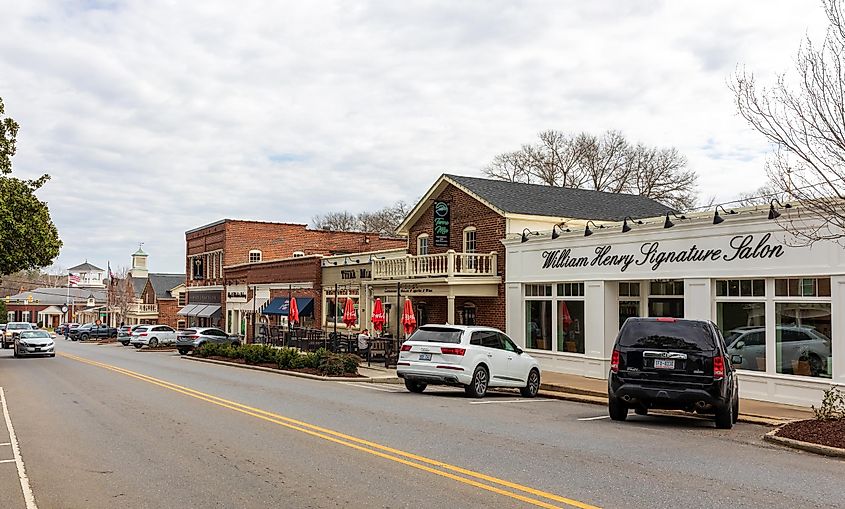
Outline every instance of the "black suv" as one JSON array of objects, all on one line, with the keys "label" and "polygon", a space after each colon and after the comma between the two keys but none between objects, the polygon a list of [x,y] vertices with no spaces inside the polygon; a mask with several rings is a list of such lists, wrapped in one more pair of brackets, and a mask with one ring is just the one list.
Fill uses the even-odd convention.
[{"label": "black suv", "polygon": [[741,355],[729,356],[723,337],[717,326],[709,321],[668,318],[628,318],[616,338],[611,360],[611,368],[608,380],[608,407],[610,419],[624,421],[631,407],[640,415],[647,415],[649,409],[679,409],[702,414],[715,414],[716,428],[730,429],[737,419],[739,408],[738,383],[732,364],[742,364]]}]

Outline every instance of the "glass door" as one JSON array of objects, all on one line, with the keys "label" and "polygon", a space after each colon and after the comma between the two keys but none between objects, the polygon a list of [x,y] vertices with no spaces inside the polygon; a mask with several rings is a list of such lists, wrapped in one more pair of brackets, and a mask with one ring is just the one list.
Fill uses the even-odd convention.
[{"label": "glass door", "polygon": [[652,280],[649,285],[648,312],[648,317],[659,317],[684,318],[684,284],[683,280]]}]

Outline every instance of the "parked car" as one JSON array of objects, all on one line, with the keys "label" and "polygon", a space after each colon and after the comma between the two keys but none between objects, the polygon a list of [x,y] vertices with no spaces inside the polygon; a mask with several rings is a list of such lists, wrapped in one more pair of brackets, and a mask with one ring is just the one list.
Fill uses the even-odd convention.
[{"label": "parked car", "polygon": [[405,381],[406,388],[411,392],[422,393],[428,385],[463,386],[468,396],[480,398],[492,387],[508,387],[519,388],[524,397],[535,397],[539,389],[541,372],[538,362],[513,343],[505,334],[494,328],[473,326],[433,325],[423,325],[401,347],[397,364],[397,375]]},{"label": "parked car", "polygon": [[130,342],[135,348],[139,349],[146,345],[153,348],[162,345],[175,344],[176,340],[176,331],[171,327],[164,325],[140,325],[133,330],[130,337]]},{"label": "parked car", "polygon": [[118,341],[124,346],[129,346],[130,342],[132,331],[141,326],[139,323],[135,325],[124,325],[118,328],[118,332],[117,337]]},{"label": "parked car", "polygon": [[117,328],[104,325],[97,325],[93,323],[87,323],[77,327],[70,327],[69,336],[74,341],[79,340],[84,341],[90,339],[106,339],[118,336],[117,335]]},{"label": "parked car", "polygon": [[230,344],[234,346],[240,345],[240,338],[237,336],[231,336],[219,328],[211,327],[197,327],[179,331],[177,335],[176,346],[181,355],[185,355],[194,349],[198,348],[204,344]]},{"label": "parked car", "polygon": [[37,329],[31,323],[25,322],[7,322],[2,338],[2,348],[7,349],[13,346],[16,338],[23,331],[33,330]]},{"label": "parked car", "polygon": [[717,326],[709,321],[668,318],[628,318],[618,333],[613,349],[608,384],[608,409],[611,420],[624,421],[632,407],[638,415],[646,415],[650,409],[678,409],[701,414],[714,414],[716,427],[729,430],[737,419],[739,408],[738,383],[733,364],[741,364],[743,359],[737,355],[729,357],[724,340]]},{"label": "parked car", "polygon": [[44,356],[55,357],[55,344],[49,332],[41,330],[23,330],[15,337],[14,346],[14,357],[31,356]]},{"label": "parked car", "polygon": [[74,328],[79,326],[81,324],[75,323],[61,323],[55,330],[56,335],[64,335],[65,333],[65,329],[69,329]]},{"label": "parked car", "polygon": [[[806,368],[811,376],[831,375],[828,363],[832,351],[831,344],[831,339],[811,327],[803,326],[778,326],[775,331],[780,339],[778,356],[780,364],[777,372],[784,373],[794,373],[801,362],[806,363]],[[739,327],[728,332],[726,339],[729,354],[742,356],[743,361],[739,368],[765,370],[765,327]]]}]

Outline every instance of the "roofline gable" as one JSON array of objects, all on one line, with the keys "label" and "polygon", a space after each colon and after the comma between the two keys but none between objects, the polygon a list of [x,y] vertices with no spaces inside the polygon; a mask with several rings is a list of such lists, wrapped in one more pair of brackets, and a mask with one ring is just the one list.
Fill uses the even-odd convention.
[{"label": "roofline gable", "polygon": [[444,191],[448,184],[452,185],[469,196],[475,199],[498,214],[504,217],[506,213],[475,193],[458,183],[447,174],[442,174],[417,203],[411,211],[397,228],[395,233],[406,236],[409,236],[410,225],[415,223],[427,208],[427,204]]}]

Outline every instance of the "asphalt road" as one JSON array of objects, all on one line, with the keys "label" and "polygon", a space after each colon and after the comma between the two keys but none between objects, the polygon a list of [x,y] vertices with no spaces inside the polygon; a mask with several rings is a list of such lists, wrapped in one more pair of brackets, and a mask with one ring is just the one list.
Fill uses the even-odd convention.
[{"label": "asphalt road", "polygon": [[[113,345],[84,345],[57,340],[60,355],[53,359],[13,359],[9,350],[0,350],[0,381],[28,479],[38,508],[283,507],[485,508],[494,507],[790,507],[841,507],[845,501],[845,462],[782,449],[761,441],[764,427],[739,423],[732,431],[717,431],[709,420],[668,416],[630,417],[627,423],[610,422],[601,406],[539,399],[526,402],[514,394],[496,394],[482,400],[465,399],[461,390],[436,389],[421,395],[406,393],[401,386],[314,381],[184,360],[174,353],[144,352]],[[14,509],[26,507],[17,466],[10,445],[0,445],[0,507]],[[0,417],[0,444],[10,442],[5,420]]]}]

